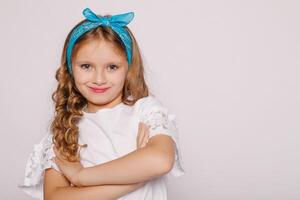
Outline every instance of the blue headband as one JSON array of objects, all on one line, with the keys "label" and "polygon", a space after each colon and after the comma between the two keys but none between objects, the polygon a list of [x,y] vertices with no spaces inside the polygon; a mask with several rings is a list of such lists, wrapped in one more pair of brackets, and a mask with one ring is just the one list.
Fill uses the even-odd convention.
[{"label": "blue headband", "polygon": [[130,67],[132,56],[132,41],[130,36],[128,32],[124,27],[131,22],[134,16],[134,13],[132,12],[116,15],[114,15],[110,17],[99,17],[88,8],[87,8],[83,10],[83,14],[88,21],[85,22],[79,26],[75,28],[73,32],[72,32],[68,43],[66,55],[67,57],[67,68],[70,74],[71,74],[72,70],[72,66],[71,61],[72,51],[75,44],[78,39],[79,38],[87,32],[102,25],[103,26],[107,26],[111,28],[114,32],[116,32],[121,39],[126,49],[127,60]]}]

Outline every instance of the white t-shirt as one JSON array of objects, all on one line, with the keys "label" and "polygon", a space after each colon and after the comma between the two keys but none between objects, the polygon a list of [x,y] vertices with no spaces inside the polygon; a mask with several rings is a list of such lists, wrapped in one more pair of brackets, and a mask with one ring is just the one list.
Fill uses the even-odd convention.
[{"label": "white t-shirt", "polygon": [[[179,139],[178,129],[175,115],[169,113],[166,107],[152,95],[140,99],[132,106],[126,105],[122,102],[111,108],[104,108],[94,113],[89,113],[85,112],[78,124],[79,130],[79,135],[78,144],[88,144],[80,150],[81,164],[85,167],[90,167],[116,159],[125,155],[137,149],[136,143],[138,131],[138,123],[143,122],[149,126],[149,138],[155,135],[160,134],[170,135],[174,140],[176,144],[175,161],[172,170],[163,176],[154,179],[149,181],[143,186],[128,194],[118,199],[121,200],[167,200],[167,188],[166,186],[169,176],[178,177],[185,173],[183,167]],[[45,169],[49,168],[53,168],[60,172],[58,166],[50,159],[55,156],[53,150],[52,135],[48,132],[37,145],[36,143],[33,150],[29,156],[26,166],[24,182],[18,186],[22,190],[33,197],[43,200],[43,181]]]}]

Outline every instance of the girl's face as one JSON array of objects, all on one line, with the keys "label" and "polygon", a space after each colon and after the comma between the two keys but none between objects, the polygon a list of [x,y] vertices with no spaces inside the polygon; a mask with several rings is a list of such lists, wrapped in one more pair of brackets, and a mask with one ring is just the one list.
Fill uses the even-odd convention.
[{"label": "girl's face", "polygon": [[98,41],[95,40],[82,44],[78,50],[72,62],[72,68],[75,84],[80,92],[88,101],[87,108],[88,112],[95,112],[100,109],[113,107],[121,102],[122,96],[122,92],[128,69],[128,65],[125,54],[121,52],[111,43],[104,40]]}]

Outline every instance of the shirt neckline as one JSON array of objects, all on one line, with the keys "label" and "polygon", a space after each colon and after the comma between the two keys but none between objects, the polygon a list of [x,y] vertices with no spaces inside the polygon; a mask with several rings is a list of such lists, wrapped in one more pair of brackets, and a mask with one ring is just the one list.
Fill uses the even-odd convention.
[{"label": "shirt neckline", "polygon": [[83,114],[86,115],[96,115],[102,113],[115,111],[116,110],[124,105],[126,105],[122,102],[121,102],[116,105],[110,108],[104,108],[100,109],[95,112],[87,112],[83,110],[86,108],[86,105],[82,110]]}]

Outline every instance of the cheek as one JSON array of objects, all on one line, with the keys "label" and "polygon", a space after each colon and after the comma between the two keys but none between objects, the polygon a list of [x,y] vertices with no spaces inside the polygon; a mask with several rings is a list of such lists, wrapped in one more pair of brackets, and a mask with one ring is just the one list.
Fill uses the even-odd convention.
[{"label": "cheek", "polygon": [[74,72],[74,80],[77,85],[85,84],[86,83],[90,80],[90,76],[87,74],[82,73],[78,72]]},{"label": "cheek", "polygon": [[119,85],[123,85],[125,81],[126,77],[126,74],[122,73],[119,74],[113,77],[113,80],[115,84]]},{"label": "cheek", "polygon": [[80,79],[75,79],[74,77],[75,82],[74,80],[75,84],[75,85],[80,91],[80,87],[81,89],[84,84],[84,80]]},{"label": "cheek", "polygon": [[89,79],[86,77],[79,77],[75,79],[75,83],[79,85],[87,83]]}]

